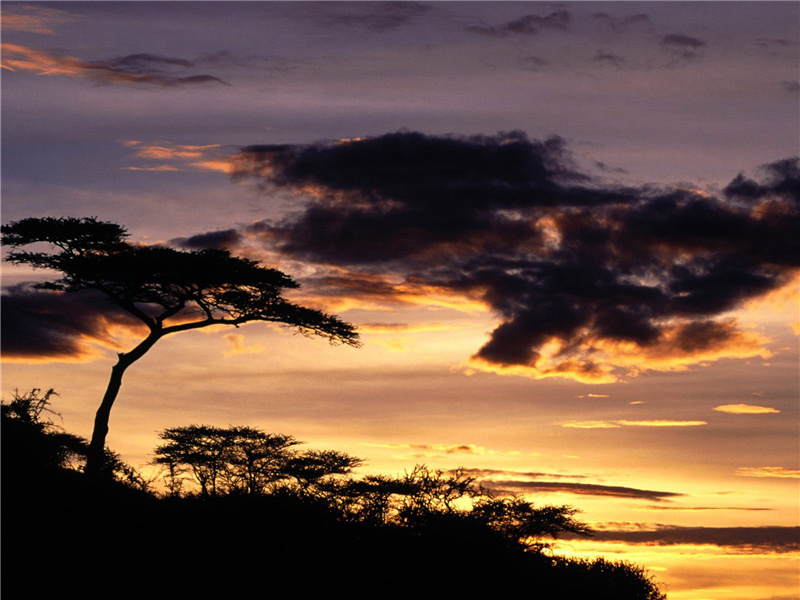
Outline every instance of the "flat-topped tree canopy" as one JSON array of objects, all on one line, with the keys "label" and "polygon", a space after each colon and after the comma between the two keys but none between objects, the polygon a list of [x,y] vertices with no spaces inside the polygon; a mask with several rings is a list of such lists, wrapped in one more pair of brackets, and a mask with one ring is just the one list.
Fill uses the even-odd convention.
[{"label": "flat-topped tree canopy", "polygon": [[[229,251],[213,249],[186,251],[160,246],[137,246],[126,241],[127,231],[116,223],[102,222],[92,218],[47,218],[26,218],[2,227],[3,244],[12,248],[7,257],[8,262],[61,272],[61,279],[35,284],[37,288],[63,291],[100,290],[112,301],[144,322],[152,330],[165,334],[217,324],[237,325],[254,321],[276,322],[295,327],[304,333],[320,335],[334,342],[358,345],[358,336],[353,326],[323,312],[296,305],[282,297],[282,290],[300,287],[292,278],[278,270],[262,266],[258,261],[231,255]],[[56,252],[23,252],[19,247],[41,242],[49,244]],[[165,321],[179,313],[182,323],[166,326]]]},{"label": "flat-topped tree canopy", "polygon": [[[142,356],[164,335],[216,325],[237,325],[259,321],[279,323],[296,329],[303,334],[323,336],[331,342],[359,346],[359,338],[354,326],[332,315],[292,303],[282,296],[283,290],[298,288],[298,283],[280,271],[262,266],[258,261],[231,255],[229,251],[212,249],[185,251],[163,246],[134,245],[127,241],[128,233],[125,228],[115,223],[100,221],[95,218],[47,217],[24,219],[2,226],[2,244],[11,248],[6,258],[9,262],[59,272],[60,278],[36,284],[36,288],[67,292],[97,290],[148,326],[149,334],[131,351],[119,354],[105,396],[97,413],[86,469],[95,473],[100,471],[110,411],[118,393],[125,369]],[[19,248],[33,244],[49,246],[48,251],[27,251]]]}]

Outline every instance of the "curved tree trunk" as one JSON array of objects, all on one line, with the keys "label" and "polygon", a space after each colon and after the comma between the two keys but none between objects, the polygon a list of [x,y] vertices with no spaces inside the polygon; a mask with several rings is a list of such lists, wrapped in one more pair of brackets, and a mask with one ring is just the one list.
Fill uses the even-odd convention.
[{"label": "curved tree trunk", "polygon": [[127,368],[147,352],[161,336],[158,331],[154,331],[130,352],[125,354],[120,353],[118,363],[112,367],[111,376],[104,396],[95,416],[94,426],[87,454],[85,472],[88,476],[96,479],[102,477],[104,473],[105,453],[105,444],[109,426],[110,412],[117,397],[121,386],[123,376]]}]

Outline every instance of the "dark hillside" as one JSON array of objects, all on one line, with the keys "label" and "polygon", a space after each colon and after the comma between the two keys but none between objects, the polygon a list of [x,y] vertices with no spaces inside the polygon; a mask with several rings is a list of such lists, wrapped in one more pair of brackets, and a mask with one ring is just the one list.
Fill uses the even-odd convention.
[{"label": "dark hillside", "polygon": [[529,599],[658,600],[664,598],[641,570],[626,564],[555,559],[543,551],[523,546],[484,522],[460,512],[431,511],[418,514],[404,525],[348,518],[330,497],[304,495],[284,489],[264,495],[229,494],[214,496],[191,495],[162,498],[116,481],[95,482],[70,466],[70,452],[80,452],[80,440],[37,418],[27,419],[12,415],[4,404],[2,445],[3,599],[75,598],[273,598],[277,594],[298,598],[484,598],[522,592]]}]

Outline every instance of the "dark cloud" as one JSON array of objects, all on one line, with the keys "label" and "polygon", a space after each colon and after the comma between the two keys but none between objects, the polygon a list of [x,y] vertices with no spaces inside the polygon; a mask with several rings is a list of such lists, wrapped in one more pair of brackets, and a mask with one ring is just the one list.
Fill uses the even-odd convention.
[{"label": "dark cloud", "polygon": [[756,41],[756,45],[765,48],[791,48],[797,46],[798,42],[795,40],[791,40],[779,38],[758,38]]},{"label": "dark cloud", "polygon": [[503,491],[509,491],[521,493],[544,492],[555,492],[595,496],[634,499],[646,499],[652,501],[661,501],[676,497],[683,496],[683,494],[671,492],[648,490],[618,486],[611,486],[595,484],[545,481],[520,481],[488,480],[484,479],[481,483],[490,490]]},{"label": "dark cloud", "polygon": [[465,29],[473,33],[491,37],[506,37],[512,35],[537,35],[541,29],[550,29],[567,30],[572,20],[571,14],[565,10],[558,10],[543,16],[530,14],[502,24],[494,26],[483,24],[468,25]]},{"label": "dark cloud", "polygon": [[595,161],[594,164],[596,167],[602,171],[621,174],[628,174],[629,172],[625,169],[608,165],[606,163],[599,161]]},{"label": "dark cloud", "polygon": [[[800,160],[794,158],[768,164],[756,180],[740,175],[724,189],[725,200],[689,189],[664,189],[653,186],[621,187],[591,179],[575,167],[562,139],[531,140],[519,131],[492,136],[436,137],[406,131],[371,138],[312,145],[251,146],[236,156],[234,178],[252,178],[265,189],[281,188],[312,195],[304,209],[277,223],[258,223],[259,235],[288,256],[337,267],[344,276],[330,283],[342,290],[352,284],[342,280],[360,272],[356,287],[391,295],[392,288],[379,273],[405,278],[406,286],[427,286],[483,300],[503,320],[473,358],[490,365],[533,368],[540,374],[573,374],[582,379],[604,378],[615,363],[607,348],[627,343],[634,354],[667,357],[707,356],[746,344],[747,337],[723,314],[784,285],[800,265]],[[542,349],[556,341],[556,352],[543,357]]]},{"label": "dark cloud", "polygon": [[800,549],[800,527],[685,527],[662,525],[650,530],[628,531],[603,530],[594,532],[593,539],[600,541],[612,541],[632,544],[665,545],[690,544],[708,544],[723,547],[730,547],[743,552],[794,552]]},{"label": "dark cloud", "polygon": [[780,82],[781,88],[787,92],[795,94],[800,92],[800,83],[796,80],[786,80]]},{"label": "dark cloud", "polygon": [[82,63],[82,67],[91,77],[103,82],[112,83],[122,82],[154,85],[162,87],[170,87],[195,84],[210,83],[228,84],[215,76],[204,74],[186,74],[185,70],[194,67],[193,63],[187,60],[176,58],[150,54],[135,54],[104,61],[88,62]]},{"label": "dark cloud", "polygon": [[22,284],[7,287],[0,297],[0,315],[2,319],[2,352],[5,358],[32,358],[75,359],[90,353],[86,340],[109,341],[109,328],[113,325],[135,326],[141,324],[135,318],[112,305],[101,293],[88,291],[77,293],[46,292],[33,289],[26,285]]},{"label": "dark cloud", "polygon": [[706,46],[706,42],[697,38],[681,34],[667,34],[662,37],[660,42],[663,46],[695,49]]},{"label": "dark cloud", "polygon": [[177,66],[187,68],[194,66],[192,62],[182,59],[151,54],[135,54],[111,60],[107,62],[108,66],[119,69],[140,70],[146,70],[155,64]]},{"label": "dark cloud", "polygon": [[614,66],[621,66],[625,63],[625,59],[621,56],[609,52],[605,52],[598,50],[592,59],[595,62],[602,64],[610,64]]},{"label": "dark cloud", "polygon": [[199,234],[189,237],[174,238],[170,240],[170,244],[194,250],[213,249],[228,249],[239,244],[243,236],[236,229],[227,229]]}]

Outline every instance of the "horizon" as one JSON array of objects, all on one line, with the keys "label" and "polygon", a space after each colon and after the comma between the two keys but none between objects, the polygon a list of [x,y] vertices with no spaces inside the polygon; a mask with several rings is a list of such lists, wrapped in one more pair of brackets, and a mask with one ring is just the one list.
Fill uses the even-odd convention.
[{"label": "horizon", "polygon": [[[113,2],[9,2],[2,5],[2,224],[30,217],[96,217],[128,228],[131,243],[194,250],[219,247],[283,271],[301,285],[286,297],[356,325],[363,347],[334,346],[278,326],[257,323],[182,332],[164,338],[128,371],[111,417],[108,445],[133,467],[147,469],[162,430],[185,425],[250,426],[298,438],[310,448],[335,449],[366,460],[358,474],[400,474],[419,464],[446,470],[464,467],[488,484],[540,504],[572,505],[598,533],[596,539],[559,541],[556,552],[630,560],[657,576],[672,600],[795,600],[800,578],[800,502],[800,347],[798,247],[800,4],[781,2],[323,2]],[[65,430],[88,438],[116,353],[130,350],[144,336],[142,325],[91,293],[43,294],[26,285],[54,275],[2,262],[2,395],[54,387]]]}]

